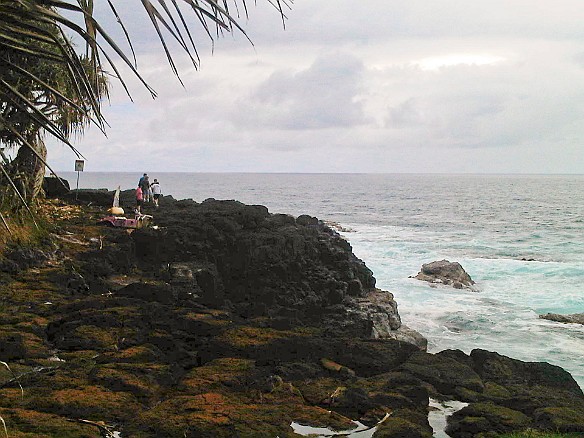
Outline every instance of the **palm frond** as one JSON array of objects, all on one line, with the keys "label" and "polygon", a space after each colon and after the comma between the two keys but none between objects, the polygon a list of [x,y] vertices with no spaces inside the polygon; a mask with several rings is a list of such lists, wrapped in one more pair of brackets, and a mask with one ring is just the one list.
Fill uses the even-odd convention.
[{"label": "palm frond", "polygon": [[0,211],[0,219],[2,220],[3,224],[7,230],[9,234],[12,234],[12,232],[5,218],[4,217]]},{"label": "palm frond", "polygon": [[107,0],[108,3],[112,12],[116,19],[116,20],[121,27],[131,51],[133,57],[134,65],[136,68],[137,66],[137,62],[135,52],[128,32],[116,9],[111,0]]}]

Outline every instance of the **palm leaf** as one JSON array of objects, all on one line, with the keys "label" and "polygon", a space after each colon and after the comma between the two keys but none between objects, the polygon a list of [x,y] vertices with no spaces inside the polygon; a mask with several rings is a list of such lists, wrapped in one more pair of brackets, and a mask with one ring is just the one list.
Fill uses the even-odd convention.
[{"label": "palm leaf", "polygon": [[12,234],[12,232],[6,220],[0,211],[0,219],[2,220],[3,224],[9,233],[10,234]]},{"label": "palm leaf", "polygon": [[67,145],[75,152],[78,157],[83,157],[81,153],[70,143],[66,136],[53,121],[25,96],[20,93],[16,88],[7,83],[2,79],[0,79],[0,95],[2,95],[14,105],[22,111],[27,113],[36,124]]},{"label": "palm leaf", "polygon": [[125,36],[126,40],[129,45],[130,49],[131,50],[134,62],[134,66],[137,66],[137,64],[135,52],[128,32],[126,28],[116,10],[111,0],[107,0],[111,10],[115,17],[117,22],[119,23],[122,29]]},{"label": "palm leaf", "polygon": [[5,64],[22,73],[22,75],[30,78],[41,87],[51,92],[58,98],[65,102],[81,114],[82,114],[95,124],[105,134],[103,126],[104,119],[97,120],[92,117],[91,112],[87,108],[83,108],[75,102],[47,83],[30,72],[9,61],[4,60]]},{"label": "palm leaf", "polygon": [[[44,14],[77,34],[82,38],[91,46],[95,45],[106,57],[110,65],[116,73],[117,77],[122,83],[128,95],[130,94],[117,69],[104,49],[81,27],[72,21],[49,9],[40,8]],[[88,17],[92,22],[96,32],[104,38],[108,44],[115,52],[130,68],[154,97],[157,96],[152,89],[140,75],[132,63],[114,41],[103,29],[93,17]],[[87,17],[87,13],[80,8],[65,2],[52,0],[47,2],[56,7],[80,13]]]},{"label": "palm leaf", "polygon": [[[27,38],[40,40],[47,43],[52,47],[52,51],[44,51],[51,57],[53,61],[62,64],[69,64],[74,67],[70,71],[70,76],[73,82],[78,78],[82,78],[82,87],[76,87],[78,94],[77,98],[81,101],[91,103],[92,108],[98,119],[102,119],[99,109],[99,105],[96,99],[92,88],[86,76],[85,71],[78,57],[66,37],[58,38],[41,26],[37,24],[22,23],[22,27],[26,29],[23,33]],[[36,22],[52,24],[52,21],[46,19],[46,17],[39,17]],[[36,52],[37,56],[44,56]]]},{"label": "palm leaf", "polygon": [[188,37],[198,62],[200,62],[200,59],[193,38],[191,34],[188,26],[181,12],[178,4],[176,0],[171,0],[180,19],[183,26]]}]

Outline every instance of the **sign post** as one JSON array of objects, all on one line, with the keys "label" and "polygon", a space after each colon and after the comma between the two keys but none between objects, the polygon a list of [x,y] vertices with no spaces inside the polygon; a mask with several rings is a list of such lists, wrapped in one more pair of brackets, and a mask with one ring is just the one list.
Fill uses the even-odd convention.
[{"label": "sign post", "polygon": [[77,201],[78,197],[79,183],[79,178],[80,172],[83,172],[84,168],[84,160],[78,159],[80,160],[75,160],[75,170],[77,173],[77,177],[76,194],[75,198]]}]

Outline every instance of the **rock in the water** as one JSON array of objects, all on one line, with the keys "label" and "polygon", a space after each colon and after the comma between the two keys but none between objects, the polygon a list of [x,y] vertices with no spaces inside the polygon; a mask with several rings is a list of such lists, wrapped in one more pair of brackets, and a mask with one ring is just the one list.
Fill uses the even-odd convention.
[{"label": "rock in the water", "polygon": [[421,270],[414,278],[432,283],[435,283],[449,285],[455,288],[460,289],[464,287],[472,289],[475,283],[469,275],[458,262],[451,262],[447,260],[442,260],[424,264],[423,263]]},{"label": "rock in the water", "polygon": [[564,315],[551,313],[548,313],[544,315],[539,315],[539,318],[564,323],[569,323],[584,324],[584,313]]}]

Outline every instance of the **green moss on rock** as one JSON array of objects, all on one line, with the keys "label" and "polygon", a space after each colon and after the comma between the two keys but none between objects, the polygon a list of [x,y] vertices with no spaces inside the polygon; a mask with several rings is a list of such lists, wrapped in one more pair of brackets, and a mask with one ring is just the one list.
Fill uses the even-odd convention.
[{"label": "green moss on rock", "polygon": [[16,360],[46,357],[49,355],[49,351],[43,339],[36,335],[25,331],[19,331],[11,329],[0,330],[0,359],[4,361],[12,361]]},{"label": "green moss on rock", "polygon": [[540,428],[550,430],[562,432],[579,432],[584,434],[584,411],[565,407],[547,407],[535,411],[534,418]]},{"label": "green moss on rock", "polygon": [[474,403],[454,413],[448,420],[448,424],[446,432],[453,436],[469,437],[479,433],[492,432],[496,432],[501,433],[524,429],[531,425],[531,419],[521,412],[488,402],[486,403]]},{"label": "green moss on rock", "polygon": [[390,417],[380,425],[373,435],[373,438],[432,438],[432,433],[424,429],[418,424],[416,424],[404,418],[394,417]]},{"label": "green moss on rock", "polygon": [[53,391],[40,399],[37,397],[36,402],[36,406],[44,411],[73,417],[99,421],[116,421],[131,418],[142,408],[135,397],[128,393],[118,392],[111,391],[101,386],[91,386],[87,385],[81,388],[72,388]]},{"label": "green moss on rock", "polygon": [[0,416],[4,419],[8,433],[9,438],[52,438],[56,437],[63,438],[93,438],[99,436],[98,429],[95,427],[69,421],[66,418],[52,414],[23,409],[0,409]]}]

